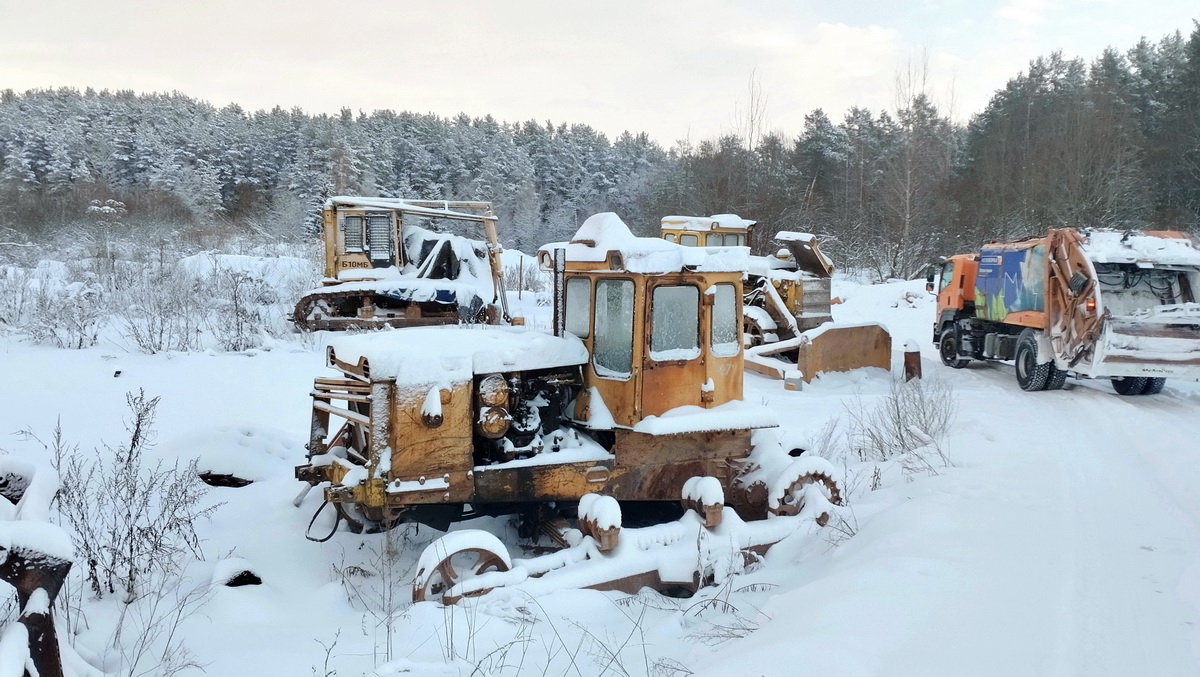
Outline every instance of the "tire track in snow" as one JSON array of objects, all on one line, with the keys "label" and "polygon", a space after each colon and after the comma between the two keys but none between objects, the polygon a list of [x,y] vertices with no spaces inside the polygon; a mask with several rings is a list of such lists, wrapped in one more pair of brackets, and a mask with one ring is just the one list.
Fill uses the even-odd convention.
[{"label": "tire track in snow", "polygon": [[1076,384],[1063,392],[1025,393],[1018,388],[1010,368],[997,365],[957,372],[952,380],[965,390],[995,394],[992,384],[1009,390],[1003,407],[1014,422],[1041,435],[1036,448],[1046,450],[1056,472],[1046,488],[1060,498],[1032,537],[1030,541],[1056,540],[1054,550],[1065,566],[1057,597],[1032,613],[1042,619],[1053,618],[1055,640],[1046,674],[1110,675],[1153,674],[1194,674],[1198,657],[1190,648],[1198,644],[1196,633],[1200,585],[1191,580],[1200,572],[1200,455],[1189,453],[1200,436],[1190,383],[1159,396],[1125,398],[1103,388],[1107,383]]}]

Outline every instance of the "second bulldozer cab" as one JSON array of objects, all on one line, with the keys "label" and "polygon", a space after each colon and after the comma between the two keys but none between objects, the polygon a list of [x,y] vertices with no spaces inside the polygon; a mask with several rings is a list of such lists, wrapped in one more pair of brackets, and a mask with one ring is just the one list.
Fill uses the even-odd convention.
[{"label": "second bulldozer cab", "polygon": [[[323,212],[324,272],[322,287],[306,293],[297,302],[291,318],[301,330],[341,330],[354,328],[401,327],[482,322],[493,324],[520,321],[509,314],[505,295],[496,222],[490,203],[410,200],[390,198],[341,196],[328,199]],[[448,225],[464,223],[482,230],[483,241],[444,231]]]},{"label": "second bulldozer cab", "polygon": [[750,246],[751,231],[756,222],[744,219],[732,214],[724,214],[708,217],[680,216],[664,216],[661,221],[662,236],[664,240],[686,246],[700,247],[723,246]]},{"label": "second bulldozer cab", "polygon": [[744,251],[682,247],[659,239],[635,238],[616,214],[608,213],[589,217],[571,242],[546,245],[539,252],[539,264],[556,276],[556,331],[573,334],[584,341],[590,359],[584,367],[584,391],[576,405],[575,419],[584,426],[600,429],[621,427],[653,433],[654,424],[669,425],[670,418],[654,422],[646,420],[687,404],[703,410],[742,398],[742,277],[746,264]]},{"label": "second bulldozer cab", "polygon": [[375,270],[393,267],[402,268],[409,264],[431,269],[421,276],[433,279],[454,279],[457,275],[457,261],[451,252],[443,250],[448,242],[426,237],[418,251],[406,251],[409,223],[439,221],[475,223],[481,227],[488,250],[486,256],[495,276],[499,277],[500,265],[496,219],[488,202],[402,200],[387,198],[335,197],[328,200],[323,215],[323,236],[325,247],[325,283],[332,284],[349,280],[376,279]]}]

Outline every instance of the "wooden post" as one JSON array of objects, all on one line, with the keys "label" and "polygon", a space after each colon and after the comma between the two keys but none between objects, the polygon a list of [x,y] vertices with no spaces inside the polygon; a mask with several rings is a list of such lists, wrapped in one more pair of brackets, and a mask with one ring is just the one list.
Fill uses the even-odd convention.
[{"label": "wooden post", "polygon": [[[21,614],[18,621],[27,627],[30,659],[40,677],[60,677],[64,675],[59,647],[52,615],[53,603],[67,575],[71,562],[38,552],[19,548],[2,551],[5,556],[0,568],[0,578],[16,589]],[[30,605],[30,601],[39,589],[45,597]]]},{"label": "wooden post", "polygon": [[914,340],[910,339],[904,343],[904,379],[906,382],[915,378],[918,379],[922,378],[922,371],[920,353],[918,344]]}]

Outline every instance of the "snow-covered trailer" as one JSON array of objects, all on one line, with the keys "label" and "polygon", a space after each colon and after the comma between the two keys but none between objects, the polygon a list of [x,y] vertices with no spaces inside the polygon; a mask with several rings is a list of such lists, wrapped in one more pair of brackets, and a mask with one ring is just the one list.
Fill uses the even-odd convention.
[{"label": "snow-covered trailer", "polygon": [[[429,201],[389,198],[340,196],[327,199],[323,211],[324,275],[321,288],[309,291],[299,299],[291,317],[298,328],[309,331],[387,326],[404,327],[481,322],[496,324],[510,321],[504,289],[496,220],[489,202]],[[481,241],[430,229],[424,225],[468,222],[479,227],[485,239]]]},{"label": "snow-covered trailer", "polygon": [[[1172,232],[1054,229],[1047,236],[1008,243],[989,243],[976,254],[957,255],[946,260],[937,276],[938,311],[933,335],[945,365],[962,369],[972,360],[1014,360],[1019,384],[1025,390],[1061,389],[1069,373],[1088,378],[1111,378],[1115,391],[1124,395],[1159,393],[1168,377],[1200,378],[1200,307],[1194,294],[1200,287],[1200,253],[1187,236]],[[932,274],[928,289],[935,291]]]},{"label": "snow-covered trailer", "polygon": [[[615,214],[591,216],[570,242],[547,245],[538,253],[542,265],[556,274],[558,336],[514,327],[429,327],[332,338],[327,361],[340,375],[315,380],[308,463],[296,469],[298,479],[323,488],[324,498],[352,528],[384,528],[409,519],[445,529],[450,522],[478,515],[520,513],[542,531],[550,517],[593,493],[629,502],[686,502],[709,528],[717,528],[726,505],[746,520],[797,513],[805,506],[826,506],[840,497],[832,467],[817,458],[793,458],[776,443],[756,443],[753,431],[777,426],[771,410],[742,400],[743,354],[739,334],[744,249],[694,249],[656,239],[634,237]],[[613,550],[612,510],[582,518],[580,528],[601,553]],[[773,543],[779,526],[744,537],[746,548]],[[485,555],[474,542],[474,571],[504,559],[499,552]],[[718,490],[697,491],[693,477],[708,477]],[[440,594],[451,586],[430,584],[424,594]],[[454,559],[456,548],[437,561]],[[812,516],[827,519],[823,507]]]}]

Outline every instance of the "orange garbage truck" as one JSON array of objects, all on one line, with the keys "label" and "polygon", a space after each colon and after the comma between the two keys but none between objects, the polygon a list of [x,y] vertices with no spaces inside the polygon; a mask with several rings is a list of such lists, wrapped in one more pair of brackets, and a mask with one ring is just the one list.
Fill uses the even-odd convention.
[{"label": "orange garbage truck", "polygon": [[1026,391],[1061,389],[1068,376],[1111,379],[1114,390],[1121,395],[1155,394],[1162,390],[1167,378],[1200,379],[1200,305],[1195,294],[1200,290],[1200,252],[1188,236],[1174,231],[1128,231],[1064,228],[1051,230],[1045,236],[1010,242],[987,243],[979,252],[951,256],[929,274],[926,289],[937,294],[937,313],[933,328],[933,341],[945,366],[963,369],[974,360],[1013,360],[1019,386]]}]

